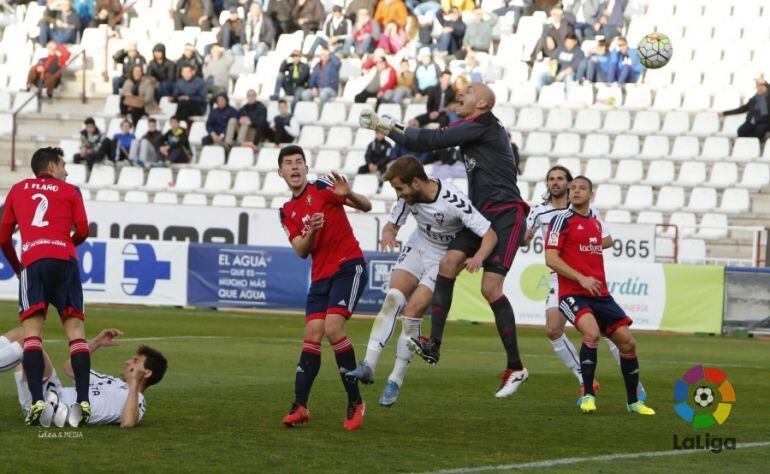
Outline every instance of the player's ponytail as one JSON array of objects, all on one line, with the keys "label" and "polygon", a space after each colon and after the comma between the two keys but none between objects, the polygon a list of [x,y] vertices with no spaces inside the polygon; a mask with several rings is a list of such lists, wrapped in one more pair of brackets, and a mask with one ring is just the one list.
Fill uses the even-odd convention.
[{"label": "player's ponytail", "polygon": [[549,190],[547,185],[550,174],[554,171],[560,171],[564,172],[567,182],[569,183],[574,179],[569,169],[561,165],[556,165],[551,167],[546,175],[545,181],[546,183],[546,190],[542,196],[543,202],[550,202],[552,198]]}]

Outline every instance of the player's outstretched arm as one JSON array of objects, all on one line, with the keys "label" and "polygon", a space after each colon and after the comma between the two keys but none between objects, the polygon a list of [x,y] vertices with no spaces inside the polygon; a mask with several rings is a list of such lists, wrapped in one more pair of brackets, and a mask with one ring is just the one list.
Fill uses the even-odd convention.
[{"label": "player's outstretched arm", "polygon": [[592,296],[601,296],[602,283],[592,277],[583,275],[574,269],[560,258],[560,249],[549,249],[545,249],[545,255],[546,265],[561,276],[571,279],[577,282],[584,288],[589,291]]},{"label": "player's outstretched arm", "polygon": [[363,212],[368,212],[372,210],[372,205],[369,199],[360,194],[353,192],[346,178],[337,172],[332,172],[330,178],[333,185],[332,192],[337,195],[345,197],[345,205]]},{"label": "player's outstretched arm", "polygon": [[401,227],[391,222],[387,222],[383,228],[381,235],[380,246],[382,251],[387,252],[393,252],[397,246],[397,242],[396,238],[399,231]]},{"label": "player's outstretched arm", "polygon": [[298,236],[291,240],[291,244],[298,256],[304,259],[310,255],[315,235],[316,232],[324,226],[324,215],[321,213],[315,213],[309,220],[307,233],[303,236]]},{"label": "player's outstretched arm", "polygon": [[496,232],[491,228],[487,230],[482,239],[480,246],[474,256],[466,260],[465,265],[466,269],[471,273],[475,273],[477,271],[483,266],[483,262],[487,259],[494,249],[498,242],[498,238]]},{"label": "player's outstretched arm", "polygon": [[140,386],[145,375],[147,372],[139,368],[131,369],[127,382],[129,386],[129,392],[123,408],[121,420],[121,428],[131,428],[136,426],[139,422],[139,400]]},{"label": "player's outstretched arm", "polygon": [[[89,350],[92,355],[98,348],[107,347],[119,345],[115,338],[124,334],[124,331],[116,328],[108,328],[102,330],[98,335],[88,342]],[[63,370],[69,377],[74,378],[74,373],[70,361],[68,360],[63,363]]]},{"label": "player's outstretched arm", "polygon": [[602,249],[606,249],[612,247],[614,240],[611,235],[609,235],[602,238]]}]

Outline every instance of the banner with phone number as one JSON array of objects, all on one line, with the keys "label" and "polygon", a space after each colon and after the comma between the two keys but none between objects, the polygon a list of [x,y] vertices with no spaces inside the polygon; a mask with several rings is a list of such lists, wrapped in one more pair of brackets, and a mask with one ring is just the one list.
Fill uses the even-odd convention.
[{"label": "banner with phone number", "polygon": [[[648,224],[632,224],[604,223],[608,227],[613,240],[612,247],[604,251],[604,259],[631,260],[655,263],[655,226]],[[519,249],[518,255],[530,255],[544,258],[544,243],[541,233],[537,232],[529,244]]]}]

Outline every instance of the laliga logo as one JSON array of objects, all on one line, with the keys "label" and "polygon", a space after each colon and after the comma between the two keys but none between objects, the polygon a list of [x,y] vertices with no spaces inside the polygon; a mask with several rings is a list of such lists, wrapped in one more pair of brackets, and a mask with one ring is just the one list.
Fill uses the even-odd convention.
[{"label": "laliga logo", "polygon": [[148,296],[153,292],[155,285],[158,280],[170,280],[170,262],[157,260],[155,252],[151,244],[137,243],[129,243],[123,248],[122,255],[125,257],[124,262],[124,280],[121,284],[122,289],[127,295],[138,296]]},{"label": "laliga logo", "polygon": [[[731,411],[732,405],[736,400],[735,392],[732,385],[727,379],[726,373],[716,368],[697,365],[691,368],[675,383],[674,396],[676,404],[675,410],[680,417],[694,428],[699,429],[710,427],[716,423],[720,425],[726,421]],[[706,409],[712,406],[717,405],[709,412],[703,412],[696,413],[696,408],[688,402],[688,395],[691,387],[695,387],[692,400],[699,409]],[[715,387],[719,394],[720,402],[716,403]]]}]

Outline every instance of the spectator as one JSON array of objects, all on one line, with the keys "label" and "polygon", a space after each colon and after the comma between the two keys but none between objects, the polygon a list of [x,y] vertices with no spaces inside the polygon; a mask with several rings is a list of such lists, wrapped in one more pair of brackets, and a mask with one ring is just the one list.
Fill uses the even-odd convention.
[{"label": "spectator", "polygon": [[236,54],[243,54],[243,51],[254,51],[255,55],[254,60],[256,65],[261,57],[269,52],[275,43],[276,35],[276,29],[272,20],[263,14],[262,7],[259,3],[255,1],[249,6],[249,11],[245,25],[245,34],[242,49],[237,47],[232,51]]},{"label": "spectator", "polygon": [[89,117],[84,122],[84,128],[80,133],[80,152],[74,155],[74,163],[85,163],[89,171],[93,168],[94,164],[99,163],[109,154],[110,144],[109,140],[100,132],[93,119]]},{"label": "spectator", "polygon": [[438,79],[441,74],[441,70],[434,61],[429,48],[421,48],[419,55],[419,63],[414,71],[416,94],[415,98],[419,99],[426,94],[430,88],[438,84]]},{"label": "spectator", "polygon": [[119,0],[96,0],[94,4],[95,15],[87,25],[92,28],[97,28],[101,25],[110,25],[120,13],[122,10],[122,6]]},{"label": "spectator", "polygon": [[485,12],[480,8],[476,8],[473,13],[474,21],[466,25],[466,28],[462,43],[463,49],[459,51],[458,58],[463,59],[468,50],[474,51],[488,53],[492,42],[492,29],[498,20],[498,16],[492,12],[485,20]]},{"label": "spectator", "polygon": [[193,68],[195,76],[203,77],[203,69],[204,59],[192,44],[188,43],[185,44],[182,56],[176,61],[177,69],[177,78],[181,77],[181,72],[184,67],[188,65]]},{"label": "spectator", "polygon": [[278,73],[274,90],[274,94],[271,96],[271,100],[277,100],[281,89],[283,89],[286,95],[294,95],[297,88],[305,89],[308,85],[309,75],[309,66],[301,61],[301,51],[295,50],[291,53],[290,60],[284,61],[281,66]]},{"label": "spectator", "polygon": [[634,83],[638,81],[644,69],[638,58],[638,54],[636,50],[628,47],[627,41],[623,36],[617,39],[618,49],[610,53],[609,65],[608,82],[617,82],[621,84]]},{"label": "spectator", "polygon": [[406,37],[406,44],[415,41],[415,44],[419,43],[420,29],[420,24],[418,19],[415,15],[411,14],[407,16],[406,24],[403,29],[405,33]]},{"label": "spectator", "polygon": [[184,65],[181,72],[182,77],[175,81],[173,97],[178,104],[177,113],[178,119],[187,121],[191,116],[196,116],[205,115],[207,106],[206,97],[206,86],[205,82],[202,78],[195,76],[193,68],[189,65]]},{"label": "spectator", "polygon": [[247,146],[253,149],[261,142],[267,128],[267,109],[263,104],[257,101],[257,92],[252,89],[247,91],[247,103],[243,105],[237,114],[237,117],[229,120],[225,137],[225,146],[230,147],[235,143],[241,146]]},{"label": "spectator", "polygon": [[601,0],[563,0],[563,6],[565,13],[569,13],[575,17],[575,22],[574,29],[579,41],[583,42],[587,39],[594,39],[593,21],[597,17],[601,4]]},{"label": "spectator", "polygon": [[279,113],[273,119],[273,123],[267,130],[267,136],[270,141],[277,145],[284,143],[292,143],[299,134],[300,130],[299,122],[294,118],[289,110],[287,102],[283,99],[278,101]]},{"label": "spectator", "polygon": [[309,56],[314,56],[316,49],[320,46],[328,48],[334,53],[341,49],[343,45],[351,35],[353,31],[352,24],[342,13],[342,7],[335,4],[332,8],[332,12],[327,18],[321,30],[317,34],[317,36],[309,51]]},{"label": "spectator", "polygon": [[203,68],[203,75],[207,85],[208,91],[215,96],[221,93],[229,91],[230,75],[230,68],[234,62],[234,57],[230,51],[226,51],[222,46],[214,45],[211,49],[210,56],[207,58]]},{"label": "spectator", "polygon": [[[567,35],[574,32],[574,28],[571,22],[564,17],[564,11],[560,8],[553,8],[550,13],[550,17],[544,27],[543,34],[536,44],[533,52],[529,61],[530,65],[537,60],[537,53],[545,51],[549,49],[557,49],[564,46]],[[547,48],[546,42],[548,37],[552,38],[555,48]]]},{"label": "spectator", "polygon": [[379,24],[371,18],[369,11],[365,9],[358,10],[355,26],[354,25],[353,34],[346,40],[343,46],[343,53],[347,55],[351,53],[351,49],[355,47],[354,53],[356,53],[360,56],[369,53],[378,41],[381,35],[381,29]]},{"label": "spectator", "polygon": [[225,139],[229,121],[237,119],[238,115],[238,111],[229,104],[229,100],[226,93],[221,93],[216,96],[216,106],[212,108],[208,115],[206,122],[206,128],[207,134],[202,140],[202,145],[210,145],[215,144],[225,146]]},{"label": "spectator", "polygon": [[585,57],[582,61],[577,73],[576,80],[580,82],[587,81],[593,83],[606,83],[609,76],[610,60],[610,55],[608,51],[606,40],[602,39],[597,41],[596,48],[592,51],[587,52]]},{"label": "spectator", "polygon": [[531,56],[530,66],[537,61],[547,60],[556,52],[557,48],[556,42],[552,36],[547,36],[543,38],[543,41],[538,40]]},{"label": "spectator", "polygon": [[128,44],[127,49],[120,49],[112,56],[116,64],[120,64],[122,68],[122,75],[113,78],[113,94],[117,95],[127,79],[128,79],[135,65],[138,65],[144,67],[146,64],[146,59],[138,52],[136,42],[132,42]]},{"label": "spectator", "polygon": [[161,160],[164,164],[170,163],[174,164],[189,163],[191,160],[192,154],[187,133],[180,125],[180,118],[176,116],[172,116],[169,121],[170,129],[163,135],[163,143],[159,149]]},{"label": "spectator", "polygon": [[305,35],[311,34],[320,29],[325,17],[324,8],[320,0],[298,0],[292,11],[292,16],[298,27],[302,29]]},{"label": "spectator", "polygon": [[114,135],[112,141],[112,160],[116,163],[123,163],[127,162],[131,163],[130,158],[130,152],[132,145],[136,138],[135,134],[132,131],[132,123],[128,120],[124,119],[120,125],[120,132]]},{"label": "spectator", "polygon": [[242,44],[246,43],[245,21],[239,17],[237,7],[231,6],[229,9],[229,14],[227,19],[217,34],[217,41],[224,49],[229,50],[236,48],[240,50],[239,54],[243,55]]},{"label": "spectator", "polygon": [[174,62],[167,59],[165,53],[165,45],[158,43],[153,48],[153,58],[148,65],[147,70],[147,75],[153,78],[156,82],[155,96],[157,101],[162,97],[172,96],[176,79],[176,66]]},{"label": "spectator", "polygon": [[319,61],[316,65],[311,75],[308,83],[309,89],[298,89],[295,95],[295,105],[298,100],[311,101],[315,98],[320,98],[319,109],[322,109],[324,104],[329,100],[337,96],[339,91],[341,61],[337,57],[326,48],[322,48],[319,54]]},{"label": "spectator", "polygon": [[377,97],[378,104],[383,99],[386,92],[395,88],[397,81],[396,72],[387,62],[384,52],[377,50],[374,55],[374,59],[369,59],[363,62],[361,67],[365,70],[371,69],[373,64],[376,68],[376,72],[368,86],[360,93],[355,96],[355,102],[360,103],[366,102],[370,97]]},{"label": "spectator", "polygon": [[391,145],[384,133],[378,131],[375,135],[375,139],[368,145],[365,154],[365,164],[359,167],[358,174],[377,174],[378,178],[378,188],[377,192],[379,193],[383,184],[381,177],[387,170],[387,166],[390,161]]},{"label": "spectator", "polygon": [[476,7],[474,0],[441,0],[440,3],[441,9],[446,12],[453,8],[457,9],[459,11],[473,11]]},{"label": "spectator", "polygon": [[623,27],[624,19],[624,12],[629,0],[605,0],[602,3],[596,15],[593,28],[596,35],[602,34],[605,40],[611,42],[615,37],[619,36]]},{"label": "spectator", "polygon": [[361,10],[366,10],[371,15],[375,10],[377,6],[378,0],[352,0],[346,5],[345,15],[351,22],[355,22]]},{"label": "spectator", "polygon": [[484,76],[484,71],[479,63],[474,50],[468,48],[465,55],[465,61],[460,64],[461,77],[465,78],[466,76],[471,82],[487,82]]},{"label": "spectator", "polygon": [[296,28],[295,24],[292,19],[292,11],[296,0],[269,0],[269,5],[267,9],[267,13],[277,30],[277,35],[294,32]]},{"label": "spectator", "polygon": [[134,164],[144,167],[149,164],[153,164],[158,161],[160,155],[160,149],[164,142],[164,136],[157,128],[157,121],[153,118],[148,118],[148,129],[144,136],[139,139],[132,142],[129,152],[129,161]]},{"label": "spectator", "polygon": [[436,13],[441,9],[441,4],[435,0],[406,0],[406,4],[410,12],[412,12],[414,16],[418,17],[429,16],[435,18]]},{"label": "spectator", "polygon": [[123,116],[129,115],[133,124],[137,124],[141,117],[156,112],[158,108],[157,102],[155,100],[155,84],[152,78],[144,74],[143,68],[139,65],[135,65],[131,72],[131,77],[123,85],[120,103],[120,111]]},{"label": "spectator", "polygon": [[383,98],[383,102],[402,104],[406,98],[411,98],[415,86],[414,73],[411,72],[408,59],[402,59],[400,67],[400,71],[397,75],[397,83],[395,89],[385,91]]},{"label": "spectator", "polygon": [[756,89],[757,93],[749,99],[747,103],[737,108],[719,113],[720,119],[727,115],[732,115],[746,113],[746,120],[738,127],[737,132],[738,137],[755,137],[762,140],[770,129],[770,94],[768,94],[768,84],[765,80],[763,75],[756,80]]},{"label": "spectator", "polygon": [[[94,13],[95,5],[93,0],[73,0],[71,4],[72,4],[72,8],[78,16],[80,20],[81,30],[94,18]],[[23,3],[22,1],[17,3]]]},{"label": "spectator", "polygon": [[457,8],[452,8],[447,12],[442,13],[442,15],[437,16],[436,20],[442,26],[442,32],[438,38],[437,47],[438,51],[452,55],[459,50],[462,43],[466,27]]},{"label": "spectator", "polygon": [[558,48],[556,52],[550,57],[550,70],[542,75],[538,86],[538,90],[544,86],[556,82],[563,82],[567,86],[576,79],[576,74],[584,57],[582,50],[578,45],[578,41],[577,37],[574,33],[570,33],[567,37],[564,46]]},{"label": "spectator", "polygon": [[176,5],[176,9],[173,13],[174,22],[176,30],[182,30],[187,26],[200,27],[202,31],[208,31],[211,29],[215,15],[212,0],[179,0]]},{"label": "spectator", "polygon": [[431,52],[435,49],[435,45],[433,35],[433,31],[435,20],[435,15],[433,13],[420,16],[418,20],[417,48],[421,49],[426,48]]},{"label": "spectator", "polygon": [[60,71],[64,68],[70,56],[69,52],[64,45],[57,45],[54,41],[50,41],[46,44],[47,54],[46,58],[41,58],[37,63],[30,68],[27,80],[27,90],[30,90],[32,86],[39,88],[45,88],[47,96],[50,100],[53,96],[53,91],[61,83],[61,75]]},{"label": "spectator", "polygon": [[414,126],[424,126],[430,123],[438,123],[441,128],[449,124],[448,108],[450,104],[454,102],[456,97],[456,93],[451,83],[451,74],[448,70],[441,73],[439,84],[429,89],[427,93],[428,98],[427,105],[427,113],[415,117],[411,123]]},{"label": "spectator", "polygon": [[59,44],[73,44],[77,43],[77,36],[81,27],[81,21],[78,15],[72,8],[70,0],[63,0],[51,4],[51,6],[45,10],[43,17],[38,24],[40,29],[38,41],[41,45],[46,46],[50,40]]},{"label": "spectator", "polygon": [[400,28],[404,27],[406,23],[408,12],[403,0],[382,0],[378,4],[374,14],[374,20],[384,27],[389,23],[393,22]]},{"label": "spectator", "polygon": [[406,36],[406,32],[393,22],[391,22],[386,25],[379,42],[377,44],[377,49],[382,49],[387,54],[395,54],[401,50],[407,42]]}]

